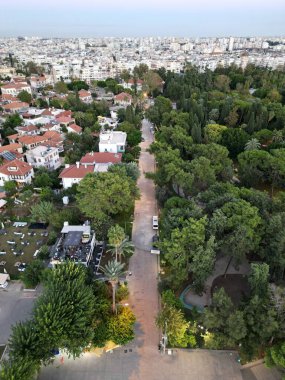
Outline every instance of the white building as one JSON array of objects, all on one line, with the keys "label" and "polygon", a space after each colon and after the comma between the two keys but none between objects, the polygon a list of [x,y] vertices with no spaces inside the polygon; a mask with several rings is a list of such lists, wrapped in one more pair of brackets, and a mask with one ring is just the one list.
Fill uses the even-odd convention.
[{"label": "white building", "polygon": [[60,161],[58,148],[41,145],[33,149],[26,152],[26,156],[27,162],[35,168],[44,167],[49,170],[56,170],[60,165]]},{"label": "white building", "polygon": [[108,131],[104,132],[100,132],[99,148],[99,152],[121,153],[125,151],[127,135],[125,132],[117,131]]},{"label": "white building", "polygon": [[78,184],[87,174],[95,172],[94,171],[94,165],[88,165],[86,164],[82,165],[78,162],[74,165],[66,164],[65,167],[61,173],[60,172],[59,178],[61,178],[63,187],[65,189],[72,187],[74,184]]},{"label": "white building", "polygon": [[9,95],[16,96],[22,91],[26,91],[30,94],[32,94],[31,87],[26,83],[10,83],[2,86],[1,89],[3,95]]},{"label": "white building", "polygon": [[3,186],[5,182],[10,181],[15,181],[20,184],[29,184],[32,182],[32,178],[34,175],[33,167],[27,163],[22,161],[18,159],[14,159],[14,160],[8,162],[0,166],[0,186]]}]

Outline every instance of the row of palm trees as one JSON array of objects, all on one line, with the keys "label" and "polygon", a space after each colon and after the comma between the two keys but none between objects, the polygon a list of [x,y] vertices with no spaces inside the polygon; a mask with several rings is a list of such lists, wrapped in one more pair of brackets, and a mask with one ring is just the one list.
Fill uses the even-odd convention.
[{"label": "row of palm trees", "polygon": [[109,248],[107,252],[111,253],[115,258],[109,261],[104,267],[99,267],[105,276],[112,287],[112,309],[114,314],[116,311],[116,290],[118,282],[120,277],[124,276],[127,273],[124,269],[126,263],[122,263],[122,256],[131,257],[134,251],[134,245],[125,234],[124,229],[118,225],[114,225],[108,232]]}]

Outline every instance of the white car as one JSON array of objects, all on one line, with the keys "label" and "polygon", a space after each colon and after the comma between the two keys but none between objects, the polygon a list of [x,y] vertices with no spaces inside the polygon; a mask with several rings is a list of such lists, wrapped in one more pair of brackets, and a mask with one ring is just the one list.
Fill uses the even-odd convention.
[{"label": "white car", "polygon": [[153,228],[154,230],[158,230],[158,216],[153,216],[152,221]]},{"label": "white car", "polygon": [[5,289],[8,285],[8,283],[6,280],[4,283],[0,285],[0,289],[1,288]]}]

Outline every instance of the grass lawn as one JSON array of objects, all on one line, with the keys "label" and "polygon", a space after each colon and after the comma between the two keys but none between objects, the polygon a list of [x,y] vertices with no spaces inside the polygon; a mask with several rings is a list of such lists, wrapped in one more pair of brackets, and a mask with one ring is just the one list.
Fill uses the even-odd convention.
[{"label": "grass lawn", "polygon": [[[40,249],[42,245],[46,244],[48,237],[41,236],[42,233],[49,230],[37,229],[28,229],[28,226],[22,227],[13,227],[13,222],[9,225],[5,224],[5,229],[7,232],[7,234],[0,234],[0,250],[7,253],[4,255],[0,255],[0,262],[5,261],[5,265],[1,265],[0,269],[2,273],[2,268],[5,268],[8,273],[12,278],[16,278],[20,273],[17,268],[14,266],[16,262],[29,263],[34,259],[33,255],[37,249]],[[7,240],[8,241],[14,241],[16,244],[8,244]],[[33,232],[34,236],[29,235],[29,233]],[[14,232],[21,233],[21,235],[14,234],[16,233]]]}]

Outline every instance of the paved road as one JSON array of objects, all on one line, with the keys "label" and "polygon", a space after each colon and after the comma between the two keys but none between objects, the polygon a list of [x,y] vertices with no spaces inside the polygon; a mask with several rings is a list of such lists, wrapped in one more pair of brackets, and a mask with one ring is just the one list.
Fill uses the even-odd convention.
[{"label": "paved road", "polygon": [[11,327],[17,322],[27,320],[31,315],[31,313],[35,299],[37,296],[37,292],[23,292],[21,289],[21,285],[19,282],[15,282],[11,281],[6,289],[0,289],[0,344],[6,344],[10,335],[11,331]]},{"label": "paved road", "polygon": [[156,213],[155,190],[152,181],[145,178],[144,173],[154,171],[154,158],[146,150],[153,139],[149,123],[144,120],[142,128],[145,141],[141,145],[142,151],[139,163],[141,174],[138,183],[141,193],[141,198],[136,202],[133,229],[133,240],[136,246],[136,251],[130,262],[130,269],[133,274],[129,279],[130,303],[137,318],[135,340],[127,346],[115,350],[111,353],[107,353],[98,358],[93,354],[86,354],[75,360],[64,357],[64,364],[57,358],[53,366],[46,367],[42,370],[39,380],[152,380],[162,379],[167,380],[241,380],[240,367],[236,360],[236,355],[228,352],[221,352],[194,350],[177,350],[171,355],[161,355],[158,351],[158,344],[160,339],[159,332],[155,325],[155,320],[159,307],[159,301],[157,287],[158,261],[157,256],[149,254],[149,248],[153,234],[152,225],[152,216]]}]

